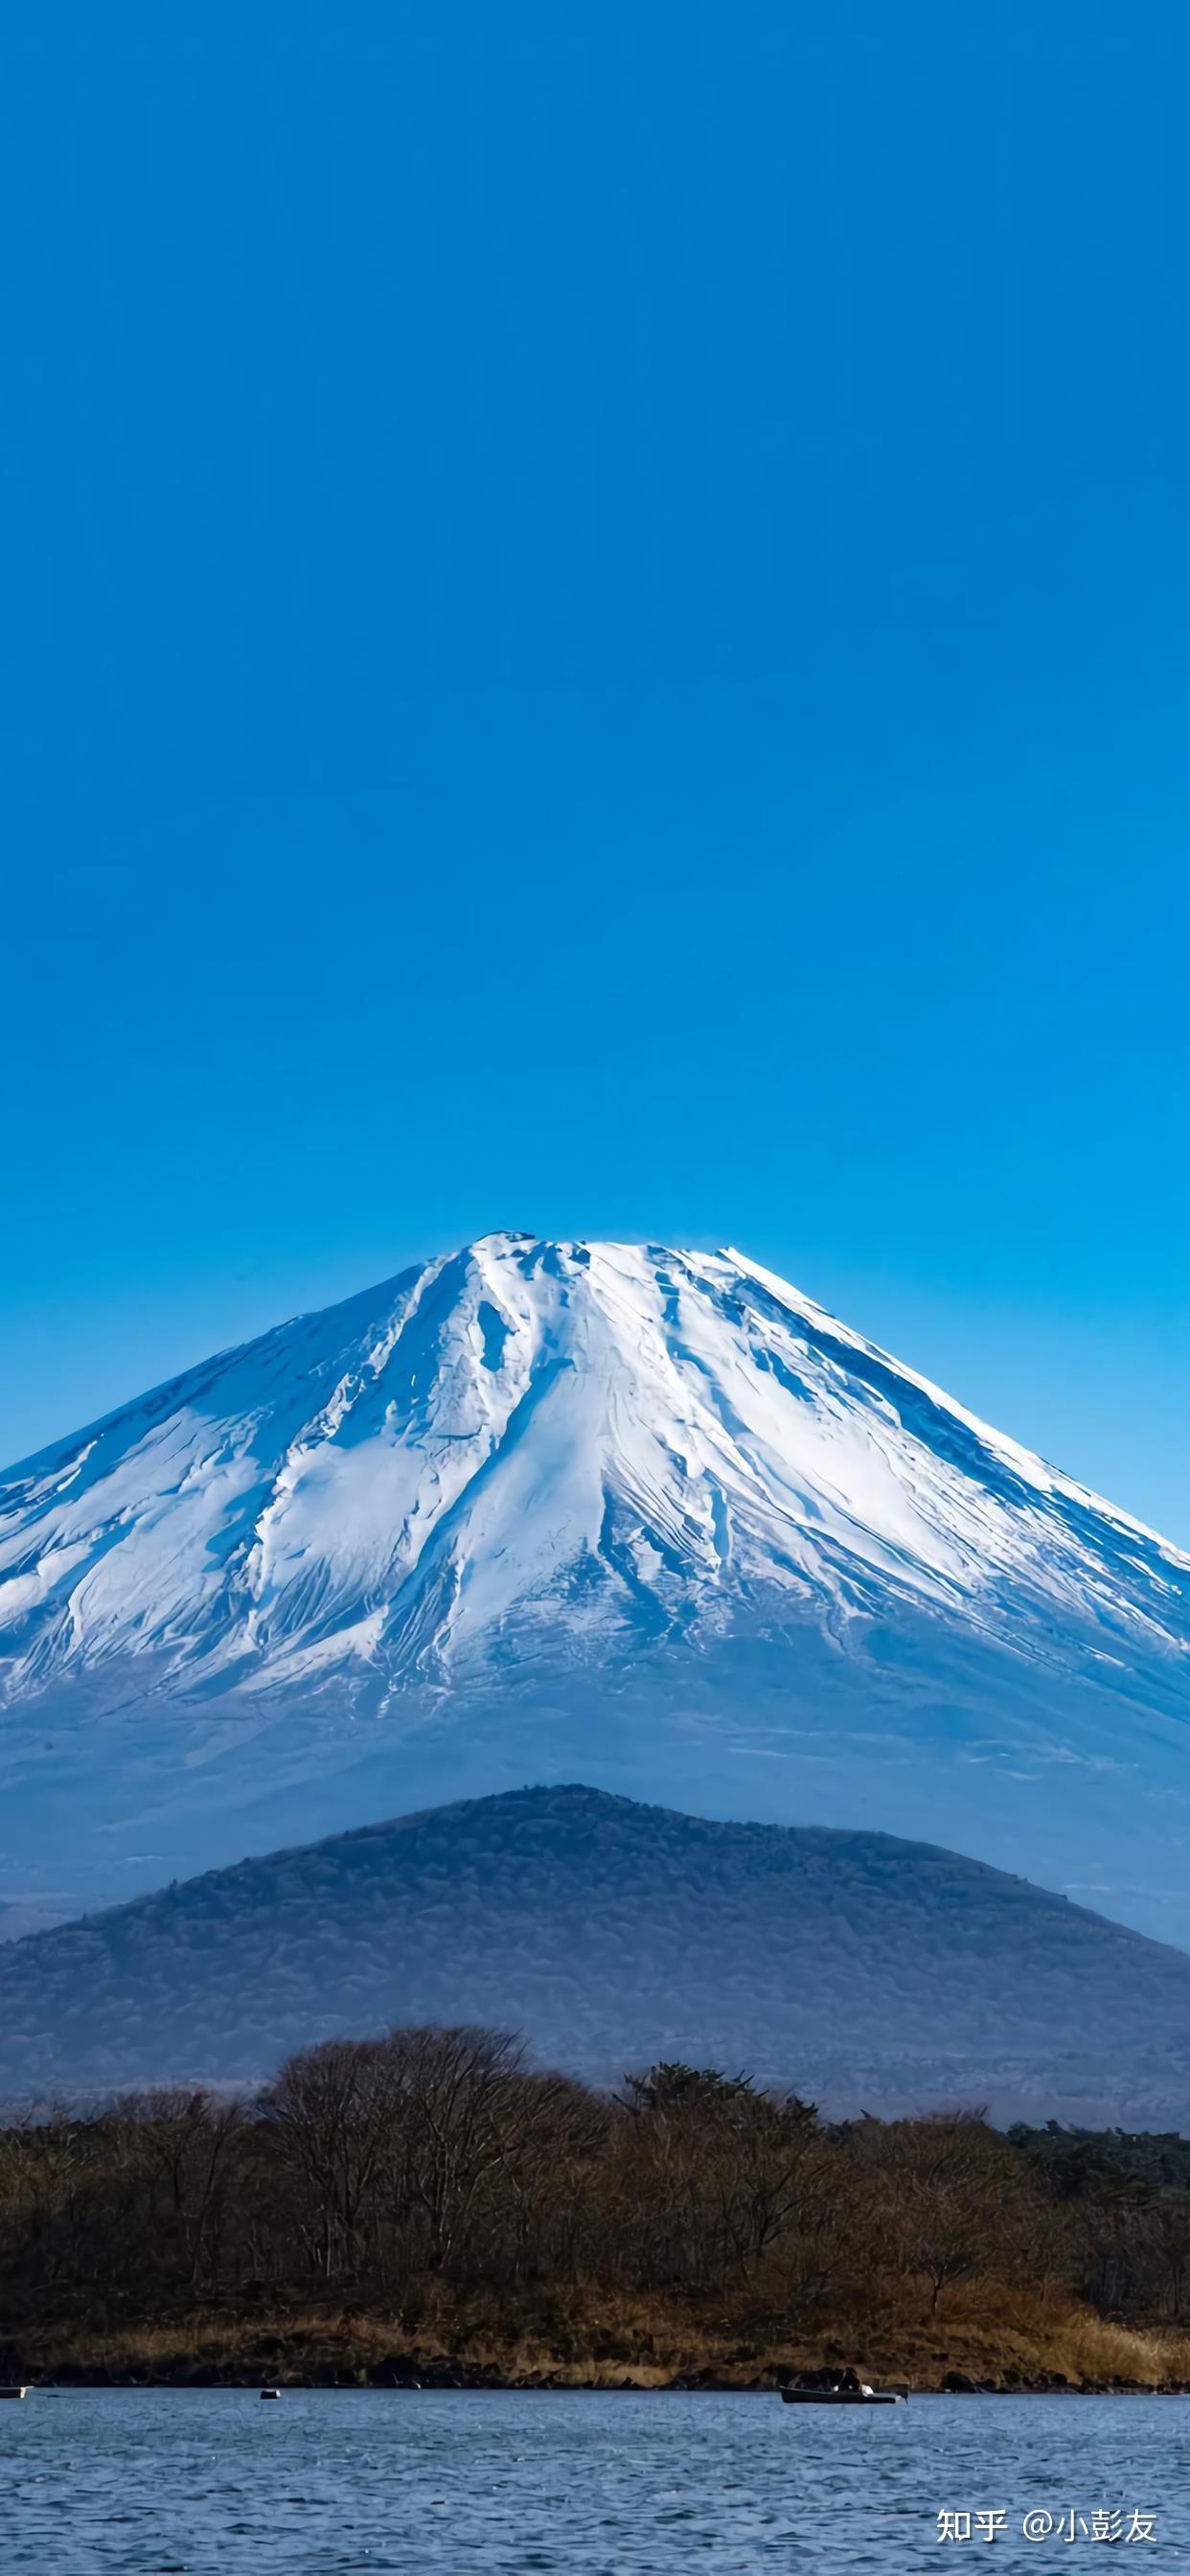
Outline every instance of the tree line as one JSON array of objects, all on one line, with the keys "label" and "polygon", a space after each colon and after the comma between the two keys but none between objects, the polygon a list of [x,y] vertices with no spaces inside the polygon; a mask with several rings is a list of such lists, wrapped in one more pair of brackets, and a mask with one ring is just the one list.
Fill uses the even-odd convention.
[{"label": "tree line", "polygon": [[833,2319],[896,2313],[935,2317],[966,2283],[1084,2302],[1121,2322],[1180,2324],[1190,2297],[1190,2141],[1058,2128],[995,2130],[978,2110],[831,2123],[795,2094],[757,2085],[747,2074],[660,2064],[607,2093],[532,2066],[515,2037],[477,2028],[401,2028],[367,2040],[334,2039],[291,2057],[267,2086],[249,2095],[174,2089],[127,2094],[90,2108],[42,2106],[0,2124],[0,2340],[56,2323],[98,2332],[202,2310],[251,2319],[322,2301],[405,2320],[480,2296],[509,2314],[542,2293],[644,2293],[698,2307],[717,2302],[767,2328],[808,2332]]}]

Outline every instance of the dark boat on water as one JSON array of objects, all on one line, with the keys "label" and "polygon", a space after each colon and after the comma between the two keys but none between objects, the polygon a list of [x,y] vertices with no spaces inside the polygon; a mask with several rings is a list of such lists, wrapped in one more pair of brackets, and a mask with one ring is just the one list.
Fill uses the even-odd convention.
[{"label": "dark boat on water", "polygon": [[878,2390],[860,2379],[854,2369],[848,2369],[833,2379],[820,2375],[812,2379],[807,2377],[780,2388],[782,2402],[789,2404],[845,2405],[894,2405],[908,2402],[908,2385],[896,2390]]},{"label": "dark boat on water", "polygon": [[779,2392],[783,2403],[846,2406],[897,2405],[907,2402],[907,2392],[864,2389],[859,2392],[782,2388]]}]

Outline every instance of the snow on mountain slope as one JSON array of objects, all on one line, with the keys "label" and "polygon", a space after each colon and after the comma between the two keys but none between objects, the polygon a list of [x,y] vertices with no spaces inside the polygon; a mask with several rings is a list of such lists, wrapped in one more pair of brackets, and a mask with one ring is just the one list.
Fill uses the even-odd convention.
[{"label": "snow on mountain slope", "polygon": [[928,1834],[1070,1885],[1168,1937],[1190,1866],[1186,1740],[1190,1559],[986,1426],[745,1257],[609,1244],[557,1244],[499,1234],[210,1361],[0,1479],[0,1778],[7,1820],[0,1898],[122,1893],[168,1873],[446,1795],[579,1772],[632,1794]]}]

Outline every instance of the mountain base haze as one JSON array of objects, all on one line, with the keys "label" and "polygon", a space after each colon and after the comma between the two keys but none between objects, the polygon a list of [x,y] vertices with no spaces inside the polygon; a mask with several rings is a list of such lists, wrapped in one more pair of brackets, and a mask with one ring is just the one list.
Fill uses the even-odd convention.
[{"label": "mountain base haze", "polygon": [[1030,1885],[938,1848],[876,1834],[714,1823],[569,1785],[453,1805],[212,1874],[91,1920],[12,1944],[0,1988],[0,2096],[185,2080],[254,2081],[312,2040],[399,2024],[471,2023],[523,2032],[538,2060],[605,2085],[660,2059],[747,2070],[839,2113],[982,2102],[997,2116],[1190,2126],[1190,1959]]}]

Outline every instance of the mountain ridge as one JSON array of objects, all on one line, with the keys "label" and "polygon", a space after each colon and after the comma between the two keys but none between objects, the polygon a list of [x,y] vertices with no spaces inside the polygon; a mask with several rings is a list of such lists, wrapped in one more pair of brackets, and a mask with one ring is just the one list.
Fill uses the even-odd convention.
[{"label": "mountain ridge", "polygon": [[12,1946],[0,1986],[0,2093],[75,2091],[165,2080],[249,2081],[265,2076],[288,2050],[339,2032],[363,2033],[393,2022],[476,2022],[523,2031],[538,2058],[604,2083],[660,2056],[748,2069],[765,2081],[794,2085],[836,2113],[989,2100],[997,2116],[1190,2123],[1190,1960],[1046,1891],[939,1847],[881,1834],[700,1819],[570,1783],[460,1801],[226,1869]]}]

